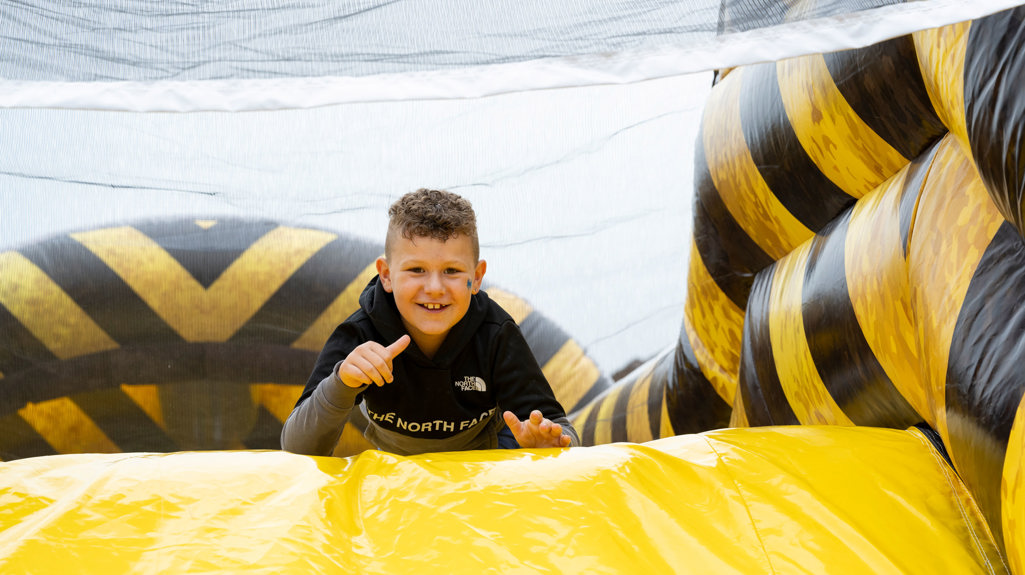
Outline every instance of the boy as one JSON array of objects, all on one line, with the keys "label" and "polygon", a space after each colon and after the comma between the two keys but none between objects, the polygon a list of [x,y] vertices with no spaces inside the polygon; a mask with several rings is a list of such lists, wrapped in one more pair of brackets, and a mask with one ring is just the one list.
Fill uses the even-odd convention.
[{"label": "boy", "polygon": [[339,325],[324,346],[300,399],[282,429],[282,449],[312,455],[330,455],[351,410],[358,404],[369,423],[364,437],[378,449],[404,455],[428,452],[514,447],[566,447],[580,442],[513,319],[480,289],[487,262],[480,260],[475,215],[469,201],[447,191],[421,189],[403,196],[391,206],[384,256],[376,261],[378,274],[360,295],[360,309]]}]

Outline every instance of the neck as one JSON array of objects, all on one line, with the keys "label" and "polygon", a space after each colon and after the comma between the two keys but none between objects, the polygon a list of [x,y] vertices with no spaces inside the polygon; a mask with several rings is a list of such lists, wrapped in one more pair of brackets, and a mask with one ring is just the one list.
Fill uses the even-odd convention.
[{"label": "neck", "polygon": [[447,334],[426,334],[419,331],[411,326],[403,319],[403,323],[413,342],[417,347],[427,358],[432,359],[443,343]]}]

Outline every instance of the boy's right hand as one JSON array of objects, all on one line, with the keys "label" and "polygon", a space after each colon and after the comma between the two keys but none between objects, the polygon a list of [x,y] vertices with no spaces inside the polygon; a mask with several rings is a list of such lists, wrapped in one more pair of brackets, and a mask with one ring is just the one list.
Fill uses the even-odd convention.
[{"label": "boy's right hand", "polygon": [[410,344],[410,337],[407,333],[387,347],[373,341],[367,341],[355,348],[346,358],[338,369],[338,377],[348,387],[357,388],[369,384],[374,384],[382,386],[393,381],[392,368],[392,361]]}]

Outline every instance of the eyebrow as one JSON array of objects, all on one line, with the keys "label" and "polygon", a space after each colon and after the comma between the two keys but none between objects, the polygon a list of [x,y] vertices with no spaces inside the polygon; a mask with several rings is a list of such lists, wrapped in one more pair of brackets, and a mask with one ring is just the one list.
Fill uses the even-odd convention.
[{"label": "eyebrow", "polygon": [[[445,261],[438,264],[442,267],[459,267],[464,268],[468,266],[465,263],[458,260],[448,260],[450,261]],[[403,267],[416,266],[424,266],[428,263],[427,260],[411,259],[402,263]]]}]

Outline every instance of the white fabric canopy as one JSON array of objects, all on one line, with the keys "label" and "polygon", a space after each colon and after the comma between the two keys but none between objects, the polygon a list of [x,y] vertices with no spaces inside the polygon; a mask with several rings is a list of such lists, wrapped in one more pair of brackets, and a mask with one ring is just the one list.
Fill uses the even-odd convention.
[{"label": "white fabric canopy", "polygon": [[261,218],[383,239],[387,206],[403,193],[424,186],[450,189],[470,198],[479,214],[483,257],[489,260],[487,279],[523,297],[565,329],[608,373],[674,344],[681,325],[689,244],[693,145],[713,69],[794,55],[862,46],[914,30],[983,16],[1018,2],[942,0],[911,2],[741,2],[702,0],[686,2],[591,1],[529,2],[299,1],[172,2],[132,0],[53,3],[30,0],[0,5],[0,250],[18,249],[57,234],[143,219],[187,216]]},{"label": "white fabric canopy", "polygon": [[1012,0],[922,0],[903,3],[892,0],[690,0],[681,2],[589,0],[502,2],[347,1],[309,0],[277,4],[252,0],[229,2],[78,2],[51,9],[53,3],[30,0],[0,5],[0,107],[55,107],[143,111],[256,110],[309,107],[354,102],[480,97],[516,91],[635,82],[802,55],[860,47],[911,32],[981,17],[1020,4]]}]

